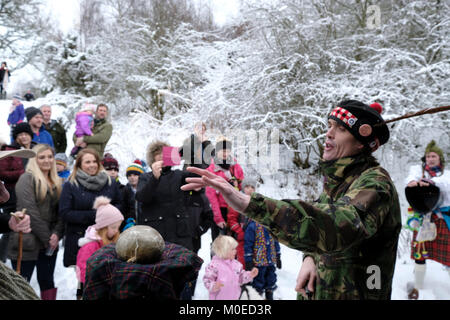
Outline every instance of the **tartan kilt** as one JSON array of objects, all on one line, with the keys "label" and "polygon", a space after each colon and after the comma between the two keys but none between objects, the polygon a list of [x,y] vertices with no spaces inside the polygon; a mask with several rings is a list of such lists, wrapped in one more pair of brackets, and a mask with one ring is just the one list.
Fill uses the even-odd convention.
[{"label": "tartan kilt", "polygon": [[161,258],[159,262],[152,264],[144,264],[128,263],[118,258],[115,249],[115,244],[110,244],[103,247],[96,251],[87,261],[85,289],[84,287],[83,300],[121,300],[130,299],[151,300],[158,301],[179,299],[182,290],[187,282],[196,281],[200,269],[203,261],[200,257],[193,252],[179,245],[173,243],[165,242],[165,247]]},{"label": "tartan kilt", "polygon": [[439,219],[436,214],[433,213],[431,216],[431,222],[435,223],[436,227],[437,235],[434,241],[428,241],[424,242],[425,249],[428,253],[429,257],[425,258],[415,259],[414,254],[417,250],[414,245],[415,240],[418,232],[414,231],[413,235],[413,239],[411,245],[411,258],[415,260],[422,261],[427,259],[431,259],[440,263],[447,266],[450,266],[450,232],[444,219]]}]

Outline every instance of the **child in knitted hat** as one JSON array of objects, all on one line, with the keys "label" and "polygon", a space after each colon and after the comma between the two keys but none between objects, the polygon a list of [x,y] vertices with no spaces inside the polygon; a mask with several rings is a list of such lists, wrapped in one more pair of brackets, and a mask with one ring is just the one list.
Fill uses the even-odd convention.
[{"label": "child in knitted hat", "polygon": [[[85,103],[83,106],[81,111],[77,113],[75,119],[76,123],[76,127],[75,134],[77,138],[82,137],[86,135],[91,137],[93,134],[92,129],[94,125],[94,114],[96,106],[93,104]],[[74,158],[81,148],[75,145],[72,150],[70,155]]]},{"label": "child in knitted hat", "polygon": [[82,248],[78,251],[77,260],[77,277],[80,283],[84,285],[86,274],[86,263],[90,256],[96,251],[102,247],[111,243],[116,243],[120,235],[119,228],[124,218],[121,212],[114,206],[110,204],[110,199],[103,196],[98,196],[95,201],[93,208],[97,210],[96,213],[95,225],[88,227],[83,238],[80,238],[78,244]]},{"label": "child in knitted hat", "polygon": [[67,181],[67,180],[70,175],[70,171],[68,168],[68,161],[67,156],[63,153],[58,153],[55,155],[55,159],[58,176],[63,179],[63,183]]},{"label": "child in knitted hat", "polygon": [[123,210],[125,218],[122,228],[122,232],[136,224],[136,220],[140,210],[140,203],[136,202],[135,195],[140,175],[144,173],[141,160],[136,159],[131,165],[127,167],[126,171],[126,175],[128,182],[123,191]]},{"label": "child in knitted hat", "polygon": [[15,139],[12,137],[13,135],[13,131],[16,125],[21,123],[24,121],[25,117],[25,110],[23,105],[20,101],[20,100],[15,97],[17,96],[14,96],[7,121],[8,125],[11,127],[11,143],[13,143]]}]

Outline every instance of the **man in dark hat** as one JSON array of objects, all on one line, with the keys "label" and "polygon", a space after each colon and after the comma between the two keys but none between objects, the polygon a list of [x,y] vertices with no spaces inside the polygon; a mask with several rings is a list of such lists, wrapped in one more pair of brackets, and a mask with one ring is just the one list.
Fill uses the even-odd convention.
[{"label": "man in dark hat", "polygon": [[[21,231],[27,233],[31,232],[30,225],[30,217],[20,212],[17,212],[16,215],[22,219],[19,223],[14,217],[12,217],[4,214],[0,214],[0,233],[3,233],[11,231],[17,232]],[[35,152],[31,150],[14,150],[0,151],[0,160],[7,157],[31,158],[35,156]],[[9,192],[5,187],[3,181],[0,181],[0,203],[3,203],[9,200],[10,196]]]},{"label": "man in dark hat", "polygon": [[31,128],[33,132],[33,138],[32,140],[39,144],[47,144],[54,148],[54,145],[52,137],[45,129],[43,125],[43,115],[40,109],[34,107],[30,107],[25,110],[25,114],[27,119],[27,121]]},{"label": "man in dark hat", "polygon": [[236,210],[267,227],[281,242],[293,248],[304,252],[304,260],[298,276],[296,290],[306,297],[307,291],[314,292],[314,299],[390,299],[397,249],[398,239],[401,228],[401,217],[398,195],[390,176],[378,163],[371,153],[389,140],[389,131],[381,115],[381,107],[378,103],[370,106],[356,100],[349,100],[339,103],[328,116],[328,130],[326,134],[325,146],[320,165],[324,178],[324,188],[318,200],[312,203],[308,203],[301,200],[274,200],[257,193],[249,196],[239,192],[223,179],[207,171],[196,168],[186,169],[203,177],[188,179],[183,191],[208,185],[219,191],[224,197],[227,203]]},{"label": "man in dark hat", "polygon": [[[33,289],[22,276],[21,276],[1,262],[0,263],[0,300],[40,300]],[[16,232],[30,233],[31,232],[29,215],[24,214],[20,212],[16,212],[15,215],[22,220],[17,221],[15,217],[1,213],[0,214],[0,233],[9,232],[11,231]],[[30,158],[36,155],[34,151],[30,150],[9,150],[7,151],[0,151],[0,160],[7,157],[13,157]],[[8,201],[10,194],[4,186],[2,181],[0,181],[0,204]]]}]

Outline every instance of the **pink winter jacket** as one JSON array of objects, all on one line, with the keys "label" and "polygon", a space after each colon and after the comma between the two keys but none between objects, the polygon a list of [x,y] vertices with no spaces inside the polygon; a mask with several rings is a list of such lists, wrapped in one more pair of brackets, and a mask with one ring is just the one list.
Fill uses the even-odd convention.
[{"label": "pink winter jacket", "polygon": [[[231,181],[232,176],[238,180],[239,184],[239,189],[241,189],[241,183],[244,178],[244,174],[242,169],[240,165],[236,161],[234,158],[234,164],[230,166],[230,170],[225,170],[219,166],[214,164],[214,162],[212,159],[210,165],[207,170],[217,175],[222,177],[228,181]],[[214,222],[217,224],[221,222],[225,222],[222,216],[220,209],[221,207],[224,208],[228,207],[228,205],[223,197],[219,192],[212,188],[206,186],[206,195],[211,205],[214,215]]]},{"label": "pink winter jacket", "polygon": [[[234,259],[222,259],[217,256],[213,256],[212,260],[206,268],[203,280],[205,286],[208,290],[210,292],[209,297],[210,300],[238,300],[241,293],[241,285],[252,281],[251,272],[249,271],[245,271],[242,264],[238,261]],[[211,290],[216,282],[222,283],[223,285],[218,292],[213,293]]]},{"label": "pink winter jacket", "polygon": [[84,237],[80,239],[78,243],[81,248],[79,250],[77,256],[76,270],[76,274],[78,279],[81,283],[85,283],[85,277],[86,271],[87,261],[93,253],[102,247],[103,243],[101,239],[98,235],[94,227],[90,226],[86,231]]}]

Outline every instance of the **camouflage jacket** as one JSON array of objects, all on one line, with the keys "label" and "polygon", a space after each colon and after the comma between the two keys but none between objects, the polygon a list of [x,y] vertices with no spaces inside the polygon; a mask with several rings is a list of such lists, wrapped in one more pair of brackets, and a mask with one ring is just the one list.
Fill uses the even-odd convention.
[{"label": "camouflage jacket", "polygon": [[398,239],[401,228],[401,216],[398,195],[390,176],[377,162],[372,156],[361,154],[354,157],[347,157],[333,161],[321,162],[321,169],[324,175],[324,189],[318,200],[310,204],[300,200],[273,200],[256,193],[252,195],[250,203],[244,214],[269,228],[279,241],[292,248],[300,250],[313,257],[316,264],[318,276],[314,299],[390,299],[397,249]]}]

